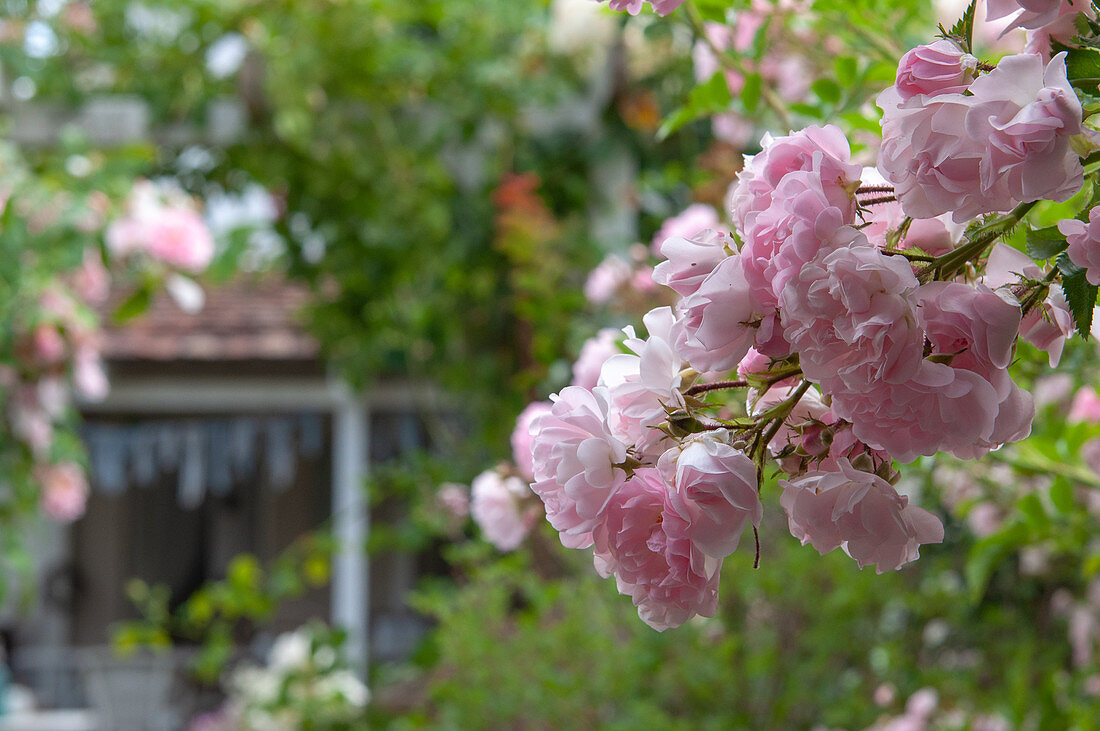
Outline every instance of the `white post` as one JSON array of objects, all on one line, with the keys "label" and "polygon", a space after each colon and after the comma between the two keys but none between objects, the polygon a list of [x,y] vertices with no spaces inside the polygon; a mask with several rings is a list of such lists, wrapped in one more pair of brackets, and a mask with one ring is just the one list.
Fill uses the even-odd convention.
[{"label": "white post", "polygon": [[369,528],[369,508],[363,483],[368,470],[369,423],[367,409],[362,399],[346,388],[342,388],[343,394],[334,411],[333,484],[332,489],[333,530],[337,545],[333,560],[332,589],[332,622],[347,632],[348,638],[346,648],[349,660],[365,680],[368,667],[369,614],[369,562],[365,546]]}]

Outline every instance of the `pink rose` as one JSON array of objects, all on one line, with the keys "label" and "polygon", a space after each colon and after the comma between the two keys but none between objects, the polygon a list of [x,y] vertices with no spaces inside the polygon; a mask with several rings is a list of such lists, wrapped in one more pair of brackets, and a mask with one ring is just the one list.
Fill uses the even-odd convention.
[{"label": "pink rose", "polygon": [[678,513],[688,519],[692,526],[692,540],[707,555],[713,558],[724,558],[735,551],[747,522],[758,527],[762,516],[762,507],[758,494],[756,467],[748,455],[728,444],[729,433],[718,431],[697,436],[686,441],[682,448],[674,447],[661,456],[657,467],[674,487],[670,492],[670,500]]},{"label": "pink rose", "polygon": [[98,305],[105,302],[110,293],[110,276],[103,264],[98,251],[93,249],[87,249],[84,253],[83,262],[73,275],[73,286],[80,298],[88,305]]},{"label": "pink rose", "polygon": [[662,244],[670,238],[691,239],[700,235],[709,230],[728,235],[727,231],[722,230],[718,213],[712,206],[701,203],[693,203],[680,213],[664,221],[651,242],[651,248],[654,253],[661,253]]},{"label": "pink rose", "polygon": [[495,470],[489,470],[482,473],[472,481],[471,492],[470,513],[486,539],[501,551],[511,551],[518,547],[527,536],[537,516],[527,499],[531,493],[529,486],[517,477],[503,477]]},{"label": "pink rose", "polygon": [[597,385],[600,372],[605,362],[612,356],[620,353],[619,344],[623,334],[618,330],[611,328],[603,328],[594,336],[585,341],[578,357],[572,368],[573,378],[571,385],[587,388],[592,388]]},{"label": "pink rose", "polygon": [[730,370],[735,367],[754,344],[759,333],[766,340],[779,325],[773,310],[760,305],[753,296],[743,270],[741,256],[731,256],[722,260],[706,278],[695,293],[682,299],[677,306],[677,318],[672,334],[675,350],[699,372]]},{"label": "pink rose", "polygon": [[196,273],[206,269],[215,255],[215,243],[208,227],[193,206],[193,201],[179,190],[165,187],[159,189],[148,181],[138,181],[134,186],[127,204],[127,214],[108,227],[105,236],[109,251],[115,256],[124,258],[135,253],[143,253],[170,266]]},{"label": "pink rose", "polygon": [[77,349],[73,361],[73,381],[76,391],[88,401],[101,401],[109,394],[109,383],[100,353],[93,347],[82,346]]},{"label": "pink rose", "polygon": [[605,257],[597,267],[590,272],[584,287],[584,293],[589,302],[593,304],[603,304],[610,301],[615,295],[618,290],[629,282],[633,273],[630,265],[625,259],[613,254]]},{"label": "pink rose", "polygon": [[709,274],[725,259],[729,256],[735,246],[727,234],[715,231],[707,230],[690,237],[673,237],[664,239],[658,248],[660,256],[667,259],[657,265],[653,274],[654,281],[670,288],[685,298],[695,293]]},{"label": "pink rose", "polygon": [[850,161],[850,147],[842,131],[832,124],[823,127],[811,126],[785,137],[773,138],[765,133],[760,153],[746,160],[745,165],[731,191],[728,203],[735,228],[743,233],[750,231],[758,214],[771,206],[773,193],[786,175],[797,170],[814,172],[828,192],[826,198],[831,201],[839,201],[842,190],[850,197],[859,186],[861,167]]},{"label": "pink rose", "polygon": [[85,513],[88,491],[88,486],[83,470],[73,462],[63,462],[55,465],[48,465],[36,470],[36,475],[41,485],[41,505],[46,514],[58,522],[72,522]]},{"label": "pink rose", "polygon": [[1073,16],[1091,6],[1087,3],[1077,0],[1071,3],[1064,0],[988,0],[986,20],[991,21],[1014,16],[1010,24],[1002,31],[1002,35],[1016,28],[1036,30],[1054,23],[1061,17],[1067,15]]},{"label": "pink rose", "polygon": [[912,301],[918,285],[909,263],[902,257],[884,255],[875,247],[858,245],[838,249],[807,264],[783,289],[781,306],[788,338],[799,353],[803,371],[809,379],[821,384],[827,392],[835,389],[839,381],[856,390],[864,390],[873,384],[903,382],[913,375],[921,359],[924,339]]},{"label": "pink rose", "polygon": [[836,472],[814,471],[792,480],[779,480],[783,492],[780,502],[788,516],[791,534],[805,545],[809,543],[823,555],[839,546],[862,567],[876,563],[876,573],[895,570],[919,557],[919,547],[924,544],[941,542],[944,536],[942,524],[934,515],[909,503],[907,498],[898,494],[891,485],[877,475],[857,470],[846,460],[839,460]]},{"label": "pink rose", "polygon": [[64,360],[67,350],[65,341],[58,329],[52,325],[43,323],[37,326],[33,334],[33,346],[35,359],[40,365],[47,366],[54,365]]},{"label": "pink rose", "polygon": [[1083,169],[1069,139],[1083,131],[1081,106],[1067,79],[1063,53],[1058,55],[1044,68],[1042,58],[1028,53],[1005,57],[992,72],[979,76],[964,93],[950,92],[904,98],[895,86],[885,90],[877,100],[884,113],[879,169],[892,184],[905,212],[915,218],[930,218],[949,212],[960,223],[984,213],[1007,211],[1019,203],[1041,199],[1066,200],[1082,187]]},{"label": "pink rose", "polygon": [[470,513],[470,496],[467,488],[463,485],[452,483],[445,483],[439,486],[436,496],[441,507],[452,516],[458,519],[465,519]]},{"label": "pink rose", "polygon": [[167,208],[162,211],[158,221],[148,227],[146,249],[150,255],[174,267],[193,272],[201,272],[209,265],[213,258],[215,250],[213,238],[200,215],[195,211],[185,208]]},{"label": "pink rose", "polygon": [[1066,236],[1069,246],[1067,253],[1071,261],[1078,266],[1086,270],[1085,275],[1090,284],[1096,285],[1100,284],[1100,215],[1097,208],[1093,208],[1089,213],[1089,219],[1088,223],[1074,219],[1066,219],[1059,222],[1058,228],[1061,233]]},{"label": "pink rose", "polygon": [[907,100],[918,95],[931,95],[950,92],[962,92],[977,75],[977,59],[973,56],[963,52],[950,40],[940,40],[927,45],[919,46],[904,54],[899,62],[895,87],[902,100]]},{"label": "pink rose", "polygon": [[1071,423],[1079,423],[1100,424],[1100,396],[1093,387],[1086,386],[1079,389],[1074,396],[1067,419]]},{"label": "pink rose", "polygon": [[607,390],[609,401],[607,422],[612,434],[640,454],[663,452],[667,435],[655,428],[666,420],[666,407],[674,408],[685,405],[679,389],[683,364],[680,356],[671,346],[671,333],[674,320],[671,308],[661,307],[651,311],[642,318],[649,335],[645,341],[635,337],[632,328],[626,328],[628,337],[624,344],[635,354],[616,354],[605,362],[601,370],[599,385]]},{"label": "pink rose", "polygon": [[[1041,306],[1033,307],[1023,318],[1020,328],[1020,337],[1038,348],[1047,352],[1050,366],[1054,367],[1058,364],[1066,339],[1072,336],[1076,331],[1068,304],[1061,289],[1052,287]],[[1042,279],[1044,274],[1038,265],[1024,253],[1005,244],[999,243],[994,246],[987,262],[986,271],[982,281],[988,287],[999,288],[1018,283],[1021,277],[1032,279]]]},{"label": "pink rose", "polygon": [[921,287],[917,295],[925,322],[926,336],[934,355],[949,356],[951,369],[973,371],[993,386],[996,394],[995,407],[997,411],[992,430],[988,437],[983,435],[976,439],[972,450],[959,445],[952,449],[952,453],[963,458],[974,458],[1005,443],[1019,440],[1029,435],[1034,412],[1032,396],[1013,382],[1007,370],[1012,358],[1021,320],[1020,307],[1009,293],[999,290],[995,292],[982,285],[971,286],[959,283],[932,282]]},{"label": "pink rose", "polygon": [[606,389],[598,387],[591,391],[571,386],[550,397],[553,404],[551,411],[535,418],[531,426],[533,467],[535,481],[531,488],[544,501],[549,522],[559,531],[563,545],[573,548],[587,547],[592,541],[591,533],[607,502],[626,480],[626,474],[620,466],[626,461],[627,447],[611,434],[607,424],[608,396]]},{"label": "pink rose", "polygon": [[658,631],[678,626],[695,615],[714,616],[717,606],[719,576],[722,561],[707,556],[692,539],[692,525],[689,517],[678,512],[670,497],[670,488],[656,468],[642,468],[609,500],[603,520],[594,529],[594,564],[603,577],[614,575],[620,593],[631,596],[641,619]]},{"label": "pink rose", "polygon": [[518,417],[510,439],[514,463],[519,473],[528,479],[532,478],[534,471],[531,448],[532,441],[531,426],[537,417],[551,411],[552,403],[548,401],[530,403]]},{"label": "pink rose", "polygon": [[787,280],[796,275],[803,266],[821,252],[827,252],[865,238],[849,225],[855,221],[854,203],[847,190],[823,181],[817,171],[795,171],[786,175],[771,194],[771,205],[752,218],[752,226],[743,231],[745,242],[740,252],[747,280],[757,301],[762,304],[774,306]]}]

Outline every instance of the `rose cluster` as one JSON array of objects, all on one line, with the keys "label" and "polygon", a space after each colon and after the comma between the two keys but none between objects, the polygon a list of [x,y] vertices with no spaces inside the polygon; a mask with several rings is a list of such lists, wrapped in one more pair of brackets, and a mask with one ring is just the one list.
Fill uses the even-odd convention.
[{"label": "rose cluster", "polygon": [[[759,154],[748,158],[727,198],[728,230],[707,207],[694,206],[665,226],[652,247],[661,260],[651,278],[674,293],[675,303],[644,315],[645,338],[628,327],[620,346],[613,331],[603,331],[586,345],[574,370],[574,383],[524,412],[512,438],[516,465],[478,479],[473,511],[490,540],[511,549],[529,529],[524,492],[505,486],[517,474],[527,477],[565,547],[593,549],[595,568],[631,597],[643,620],[659,631],[716,611],[719,570],[751,524],[756,543],[763,510],[759,495],[769,463],[779,470],[780,503],[793,537],[823,553],[840,548],[860,566],[892,571],[918,558],[920,546],[944,540],[941,521],[897,491],[894,464],[944,452],[969,460],[1029,435],[1035,408],[1032,397],[1008,373],[1019,337],[1046,351],[1053,367],[1076,327],[1066,296],[1056,287],[1069,265],[1079,266],[1090,283],[1100,282],[1100,219],[1091,212],[1059,224],[1069,264],[1048,269],[998,239],[1020,223],[1037,200],[1068,201],[1085,183],[1081,152],[1096,150],[1067,70],[1065,53],[1035,52],[1006,56],[994,67],[969,54],[969,40],[951,35],[908,52],[900,61],[894,85],[881,94],[883,141],[876,170],[854,162],[846,136],[836,126],[812,126],[781,137],[764,136]],[[1012,26],[1053,33],[1079,10],[1073,3],[990,3],[990,17],[1012,17]],[[478,492],[494,495],[493,510],[477,508]],[[744,402],[713,395],[744,388]],[[642,2],[611,4],[636,13]],[[653,3],[660,13],[678,4]]]}]

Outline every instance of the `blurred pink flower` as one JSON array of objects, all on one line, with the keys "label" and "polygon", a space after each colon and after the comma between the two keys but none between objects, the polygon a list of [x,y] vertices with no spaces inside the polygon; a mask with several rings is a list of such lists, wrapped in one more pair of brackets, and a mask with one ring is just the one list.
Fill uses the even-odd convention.
[{"label": "blurred pink flower", "polygon": [[598,266],[590,272],[584,287],[584,293],[589,302],[595,304],[603,304],[609,302],[614,296],[618,290],[630,281],[633,273],[631,266],[626,260],[616,255],[612,254],[604,258]]},{"label": "blurred pink flower", "polygon": [[537,417],[551,411],[552,403],[548,401],[530,403],[519,415],[510,439],[513,456],[513,461],[519,473],[525,478],[529,480],[533,479],[534,469],[531,448],[532,443],[531,428],[532,424]]},{"label": "blurred pink flower", "polygon": [[530,487],[517,477],[503,477],[495,470],[488,470],[476,477],[471,485],[470,513],[486,539],[501,551],[512,551],[518,547],[530,531],[539,513],[530,509],[534,505],[527,499],[531,494]]},{"label": "blurred pink flower", "polygon": [[79,466],[71,462],[64,462],[54,465],[44,466],[35,471],[41,486],[41,502],[43,510],[53,519],[60,522],[72,522],[84,514],[89,491],[85,474]]},{"label": "blurred pink flower", "polygon": [[445,483],[440,485],[436,495],[441,506],[452,516],[459,519],[465,519],[470,514],[470,496],[467,488],[463,485],[452,483]]},{"label": "blurred pink flower", "polygon": [[651,247],[654,253],[660,253],[663,242],[670,238],[692,239],[705,231],[711,230],[729,234],[721,230],[718,212],[712,206],[701,203],[693,203],[677,215],[665,220],[651,242]]},{"label": "blurred pink flower", "polygon": [[1079,423],[1100,424],[1100,396],[1095,389],[1090,386],[1084,386],[1075,393],[1067,419],[1071,423]]},{"label": "blurred pink flower", "polygon": [[592,388],[597,385],[603,364],[612,356],[621,353],[619,343],[622,338],[622,332],[611,328],[604,328],[583,344],[577,360],[572,367],[573,377],[571,385],[586,388]]},{"label": "blurred pink flower", "polygon": [[103,264],[97,250],[89,248],[85,250],[82,264],[73,275],[73,286],[81,300],[88,305],[98,305],[105,302],[110,292],[110,276]]}]

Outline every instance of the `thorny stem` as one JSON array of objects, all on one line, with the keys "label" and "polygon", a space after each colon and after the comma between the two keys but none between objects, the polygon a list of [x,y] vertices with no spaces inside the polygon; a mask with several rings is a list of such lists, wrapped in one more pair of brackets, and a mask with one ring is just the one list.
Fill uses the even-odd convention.
[{"label": "thorny stem", "polygon": [[882,248],[882,252],[888,255],[903,256],[911,261],[932,262],[936,259],[930,255],[920,254],[913,252],[887,248]]},{"label": "thorny stem", "polygon": [[687,389],[684,393],[685,396],[691,396],[712,391],[729,389],[744,388],[748,386],[747,382],[743,380],[727,380],[695,385]]},{"label": "thorny stem", "polygon": [[886,195],[882,196],[879,196],[859,201],[859,205],[864,207],[869,206],[888,203],[897,201],[897,198],[893,195]]},{"label": "thorny stem", "polygon": [[[696,33],[708,46],[723,67],[748,77],[749,73],[740,59],[717,47],[706,33],[703,17],[693,2],[688,2],[685,6],[689,22]],[[793,126],[790,114],[786,106],[767,83],[761,82],[761,98],[776,114],[784,127],[789,129]]]},{"label": "thorny stem", "polygon": [[1018,206],[1009,213],[995,219],[975,231],[969,241],[961,246],[935,259],[918,272],[918,277],[922,282],[934,278],[948,279],[957,273],[967,263],[980,257],[992,242],[1007,232],[1021,220],[1039,201],[1032,201]]},{"label": "thorny stem", "polygon": [[760,564],[760,560],[761,548],[758,530],[754,524],[753,528],[755,547],[755,556],[753,566],[754,569],[758,569]]},{"label": "thorny stem", "polygon": [[872,193],[893,193],[896,191],[892,185],[885,184],[887,185],[861,185],[856,191],[857,195]]},{"label": "thorny stem", "polygon": [[1055,281],[1060,273],[1058,269],[1055,265],[1047,274],[1041,282],[1030,290],[1025,298],[1021,303],[1021,315],[1024,316],[1041,301],[1049,290],[1049,285]]}]

